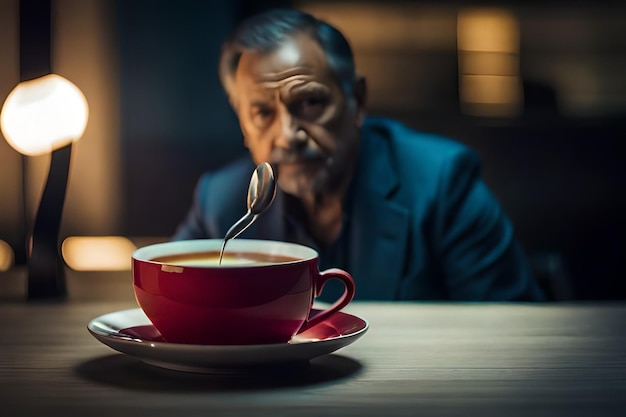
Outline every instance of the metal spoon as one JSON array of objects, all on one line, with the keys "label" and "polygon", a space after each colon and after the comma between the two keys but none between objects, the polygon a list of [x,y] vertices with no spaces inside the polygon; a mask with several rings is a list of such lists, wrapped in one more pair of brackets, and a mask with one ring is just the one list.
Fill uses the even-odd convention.
[{"label": "metal spoon", "polygon": [[268,208],[273,202],[276,192],[276,182],[274,172],[270,164],[265,161],[257,166],[251,178],[247,196],[247,213],[232,226],[227,232],[223,240],[220,253],[219,264],[221,264],[225,248],[227,241],[234,238],[240,234],[254,222],[258,216]]}]

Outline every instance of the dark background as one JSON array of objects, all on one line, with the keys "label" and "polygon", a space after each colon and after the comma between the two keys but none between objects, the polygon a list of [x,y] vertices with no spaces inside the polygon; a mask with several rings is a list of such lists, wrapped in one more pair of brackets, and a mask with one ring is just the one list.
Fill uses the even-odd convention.
[{"label": "dark background", "polygon": [[[411,85],[429,86],[413,93],[422,96],[428,105],[402,108],[373,107],[370,113],[395,117],[416,128],[454,137],[477,150],[483,161],[485,179],[513,220],[519,237],[537,267],[548,274],[565,298],[596,299],[626,299],[626,286],[622,266],[625,251],[624,194],[626,175],[624,164],[625,119],[623,101],[597,115],[574,117],[559,112],[559,98],[549,82],[535,77],[526,79],[526,101],[524,112],[516,118],[494,119],[465,116],[459,111],[457,53],[454,49],[410,58],[421,80]],[[220,45],[234,24],[243,17],[271,6],[291,4],[287,2],[233,1],[218,5],[213,2],[150,0],[120,1],[116,3],[121,87],[121,134],[125,183],[124,234],[131,236],[153,235],[170,236],[188,209],[196,180],[203,171],[216,168],[245,153],[236,119],[219,84],[216,68]],[[557,50],[542,50],[541,42],[526,43],[522,35],[520,56],[523,74],[541,74],[533,66],[548,54],[555,54],[554,59],[597,59],[599,67],[607,72],[625,71],[626,36],[597,24],[593,29],[610,42],[600,44],[570,43]],[[624,9],[609,2],[486,2],[474,4],[507,6],[519,12],[523,31],[525,13],[537,15],[545,11],[551,16],[566,16],[571,12],[609,19],[616,14],[624,17]],[[562,29],[555,25],[532,38],[550,37]],[[425,4],[459,6],[468,2],[421,2]],[[618,95],[622,93],[616,77],[604,81],[613,83]],[[568,287],[563,287],[560,276],[566,274]],[[390,55],[402,55],[402,51],[389,51]]]}]

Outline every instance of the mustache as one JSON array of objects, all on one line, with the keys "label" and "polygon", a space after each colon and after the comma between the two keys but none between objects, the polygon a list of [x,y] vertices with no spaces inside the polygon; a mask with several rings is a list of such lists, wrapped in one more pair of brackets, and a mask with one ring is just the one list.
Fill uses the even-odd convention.
[{"label": "mustache", "polygon": [[269,160],[270,164],[275,165],[286,163],[292,163],[312,161],[320,161],[327,160],[328,156],[318,150],[308,148],[304,148],[295,150],[290,150],[282,148],[274,148],[271,153]]}]

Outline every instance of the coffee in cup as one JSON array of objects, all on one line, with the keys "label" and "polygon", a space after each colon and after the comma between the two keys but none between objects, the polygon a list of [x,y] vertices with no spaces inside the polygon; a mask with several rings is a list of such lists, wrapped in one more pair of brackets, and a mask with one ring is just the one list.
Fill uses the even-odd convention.
[{"label": "coffee in cup", "polygon": [[[204,239],[161,243],[137,249],[132,255],[132,272],[135,296],[139,305],[166,341],[172,343],[230,345],[286,343],[296,334],[321,322],[347,305],[354,296],[355,288],[353,279],[348,272],[335,268],[320,272],[318,268],[318,255],[315,250],[298,244],[263,240],[236,239],[229,241],[221,265],[219,263],[220,239]],[[334,304],[311,317],[314,298],[320,294],[325,284],[332,279],[339,279],[345,286],[345,292]]]}]

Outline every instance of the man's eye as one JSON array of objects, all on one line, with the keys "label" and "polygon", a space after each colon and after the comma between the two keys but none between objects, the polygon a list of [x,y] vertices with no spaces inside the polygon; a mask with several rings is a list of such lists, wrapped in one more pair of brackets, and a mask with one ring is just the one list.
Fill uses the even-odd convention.
[{"label": "man's eye", "polygon": [[268,108],[257,108],[253,110],[252,115],[254,122],[259,125],[264,124],[266,124],[268,120],[272,117],[273,113],[273,110]]},{"label": "man's eye", "polygon": [[269,109],[259,109],[255,111],[255,116],[258,117],[263,117],[261,118],[269,117],[272,113],[273,112]]},{"label": "man's eye", "polygon": [[312,97],[305,99],[301,100],[297,103],[296,110],[299,115],[306,118],[314,118],[319,117],[327,104],[327,100],[322,98]]}]

